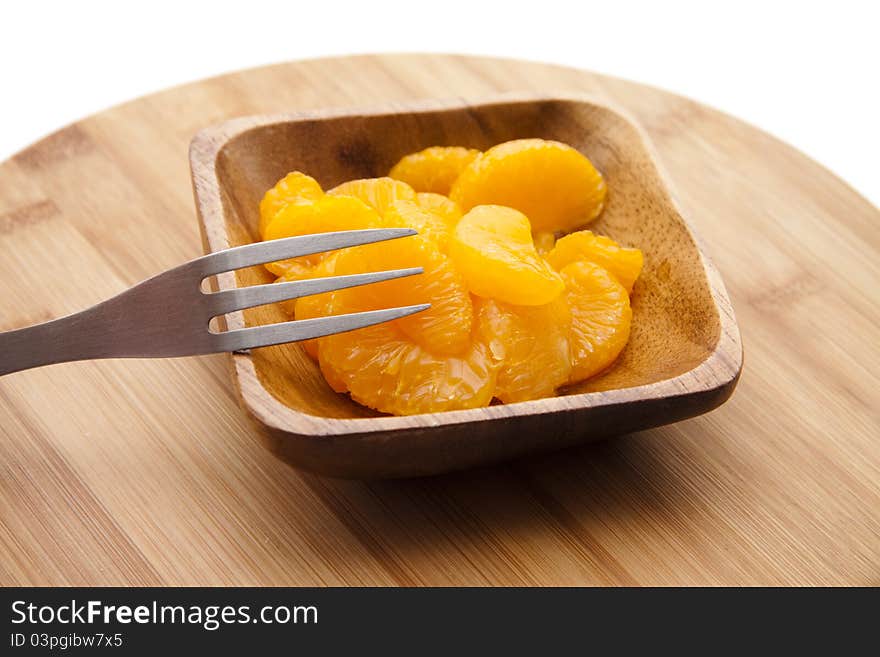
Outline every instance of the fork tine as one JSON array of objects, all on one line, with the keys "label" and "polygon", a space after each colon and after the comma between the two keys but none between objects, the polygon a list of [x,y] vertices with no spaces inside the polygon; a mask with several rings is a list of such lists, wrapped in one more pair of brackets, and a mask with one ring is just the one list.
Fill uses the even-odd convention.
[{"label": "fork tine", "polygon": [[216,351],[234,351],[298,341],[351,331],[407,316],[429,308],[430,304],[416,305],[287,322],[228,331],[214,335]]},{"label": "fork tine", "polygon": [[255,243],[231,248],[204,256],[192,262],[203,278],[218,273],[295,257],[400,238],[418,234],[415,230],[407,228],[382,228],[313,234]]},{"label": "fork tine", "polygon": [[423,267],[410,268],[369,273],[300,280],[230,289],[206,295],[209,313],[212,317],[242,309],[347,288],[400,278],[423,273]]}]

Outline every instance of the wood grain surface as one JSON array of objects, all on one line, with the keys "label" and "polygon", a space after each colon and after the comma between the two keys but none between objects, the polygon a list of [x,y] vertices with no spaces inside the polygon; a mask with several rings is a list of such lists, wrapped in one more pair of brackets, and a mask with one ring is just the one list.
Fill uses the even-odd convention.
[{"label": "wood grain surface", "polygon": [[650,136],[685,216],[694,224],[727,284],[743,336],[746,361],[739,387],[729,403],[701,418],[550,455],[443,477],[373,483],[337,481],[297,472],[264,450],[236,403],[224,356],[180,360],[85,362],[25,372],[0,379],[0,584],[148,584],[441,584],[880,584],[880,292],[880,212],[828,171],[766,134],[711,109],[652,88],[546,64],[450,56],[368,56],[285,64],[233,74],[165,91],[109,110],[58,131],[0,166],[0,329],[10,329],[78,310],[202,252],[189,181],[187,146],[195,131],[232,116],[441,97],[477,97],[503,91],[586,92],[625,108]]}]

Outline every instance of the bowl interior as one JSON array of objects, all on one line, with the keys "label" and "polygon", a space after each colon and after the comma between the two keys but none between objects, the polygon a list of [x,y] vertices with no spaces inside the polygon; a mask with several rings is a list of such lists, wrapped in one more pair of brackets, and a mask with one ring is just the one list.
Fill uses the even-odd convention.
[{"label": "bowl interior", "polygon": [[[229,139],[220,149],[214,162],[230,247],[257,240],[258,206],[264,192],[289,171],[301,170],[315,177],[325,189],[353,178],[383,176],[402,155],[433,145],[459,145],[482,149],[507,140],[532,137],[558,140],[570,144],[588,156],[606,178],[609,191],[605,211],[589,228],[644,251],[645,268],[633,291],[633,327],[629,344],[614,366],[598,377],[563,391],[563,395],[626,388],[665,380],[692,370],[709,356],[719,339],[720,322],[697,246],[670,198],[639,132],[624,117],[608,108],[581,100],[550,100],[501,102],[453,108],[287,120],[258,125]],[[278,401],[302,413],[333,418],[369,417],[377,414],[332,391],[299,344],[253,350],[253,362],[260,382]],[[287,320],[276,305],[244,311],[247,326]],[[270,282],[273,278],[262,268],[250,268],[236,273],[238,286]]]}]

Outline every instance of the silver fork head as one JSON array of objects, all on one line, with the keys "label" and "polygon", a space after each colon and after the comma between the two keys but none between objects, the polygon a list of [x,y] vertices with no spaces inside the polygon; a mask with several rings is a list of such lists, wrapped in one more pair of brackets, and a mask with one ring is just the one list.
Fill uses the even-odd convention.
[{"label": "silver fork head", "polygon": [[[284,259],[415,235],[417,231],[405,228],[373,229],[317,234],[245,245],[203,257],[200,264],[206,276],[222,272]],[[315,338],[362,328],[404,317],[428,309],[430,303],[288,322],[213,333],[216,351],[235,351]],[[206,294],[206,312],[212,317],[247,308],[327,292],[415,275],[424,272],[421,267],[293,281],[239,288]]]},{"label": "silver fork head", "polygon": [[415,235],[416,231],[404,228],[390,228],[316,234],[245,245],[207,255],[160,274],[87,311],[90,325],[104,325],[110,332],[100,331],[85,339],[93,341],[88,350],[92,357],[111,357],[123,355],[143,357],[167,357],[233,351],[308,339],[356,329],[392,320],[425,310],[430,304],[424,304],[215,332],[208,327],[213,317],[255,306],[418,274],[423,269],[414,268],[260,285],[214,292],[203,292],[200,285],[206,277],[233,270],[279,260]]}]

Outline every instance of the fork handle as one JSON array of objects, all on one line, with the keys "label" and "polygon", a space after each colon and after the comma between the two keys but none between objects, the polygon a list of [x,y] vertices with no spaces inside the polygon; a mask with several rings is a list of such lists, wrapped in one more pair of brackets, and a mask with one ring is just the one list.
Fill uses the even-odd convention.
[{"label": "fork handle", "polygon": [[91,330],[97,327],[90,321],[89,310],[29,327],[4,332],[0,332],[0,376],[23,370],[50,364],[95,358],[108,357],[101,352],[108,348],[100,342],[107,337],[100,331]]},{"label": "fork handle", "polygon": [[[171,357],[208,353],[215,351],[207,340],[209,333],[199,322],[208,323],[189,305],[170,303],[166,300],[173,297],[161,286],[147,281],[103,302],[77,313],[29,327],[0,333],[0,376],[31,368],[58,363],[91,359],[136,357],[134,358]],[[185,342],[179,338],[182,333],[194,334],[194,327],[200,328],[199,334],[205,336],[202,342],[191,341]]]}]

